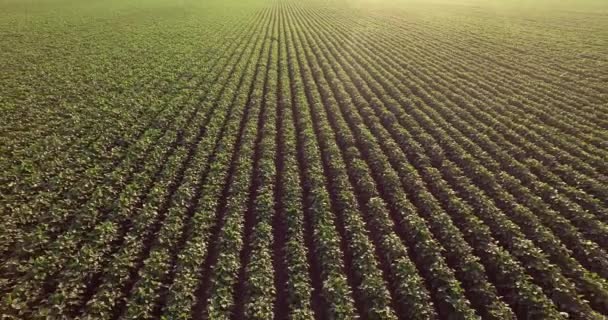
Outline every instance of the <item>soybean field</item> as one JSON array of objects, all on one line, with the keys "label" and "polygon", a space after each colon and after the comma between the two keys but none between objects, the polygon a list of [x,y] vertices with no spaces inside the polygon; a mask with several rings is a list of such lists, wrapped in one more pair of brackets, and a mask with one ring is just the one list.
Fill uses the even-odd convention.
[{"label": "soybean field", "polygon": [[510,0],[0,0],[0,318],[5,319],[568,319],[602,320],[608,318],[608,1]]}]

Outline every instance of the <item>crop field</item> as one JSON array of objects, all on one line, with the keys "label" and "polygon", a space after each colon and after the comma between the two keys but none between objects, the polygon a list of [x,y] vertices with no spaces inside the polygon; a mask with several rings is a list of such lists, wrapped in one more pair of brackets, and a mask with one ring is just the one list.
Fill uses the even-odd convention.
[{"label": "crop field", "polygon": [[0,0],[0,319],[598,319],[608,318],[608,1],[495,0]]}]

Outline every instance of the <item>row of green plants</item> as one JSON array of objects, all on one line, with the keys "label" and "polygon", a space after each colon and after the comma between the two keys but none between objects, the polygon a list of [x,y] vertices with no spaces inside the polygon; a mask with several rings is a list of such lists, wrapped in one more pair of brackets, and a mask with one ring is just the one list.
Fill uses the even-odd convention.
[{"label": "row of green plants", "polygon": [[[305,81],[301,76],[303,71],[296,48],[298,42],[294,40],[293,33],[285,21],[283,25],[287,52],[289,75],[291,82],[292,108],[298,143],[298,160],[302,174],[302,180],[304,200],[304,217],[305,235],[310,257],[309,259],[311,279],[313,275],[313,308],[317,309],[316,316],[321,318],[326,317],[338,319],[348,319],[355,318],[357,313],[353,291],[345,274],[344,257],[340,247],[340,236],[336,227],[335,218],[332,213],[330,195],[326,188],[327,182],[323,169],[320,147],[316,138],[312,119],[308,110],[310,110]],[[285,4],[282,4],[283,16],[288,20]]]},{"label": "row of green plants", "polygon": [[[185,95],[205,94],[203,84],[211,79],[205,68],[206,64],[214,59],[208,50],[201,50],[200,58],[176,68],[166,62],[167,67],[170,71],[159,69],[145,69],[145,74],[132,74],[143,83],[136,86],[130,78],[124,78],[125,83],[121,84],[125,89],[121,94],[95,94],[100,101],[87,102],[101,109],[116,108],[121,109],[121,116],[138,121],[124,124],[122,120],[107,116],[104,121],[93,121],[94,127],[76,125],[82,134],[81,138],[74,138],[76,134],[70,133],[71,139],[79,140],[71,144],[61,140],[61,145],[50,147],[52,152],[27,152],[31,155],[22,158],[41,157],[35,160],[37,166],[45,169],[21,174],[19,181],[24,185],[14,185],[25,197],[23,201],[11,198],[9,212],[14,218],[14,228],[7,228],[11,233],[6,235],[7,241],[3,241],[3,248],[12,253],[18,250],[25,241],[25,246],[31,246],[24,238],[42,228],[53,228],[52,234],[63,232],[62,226],[76,207],[83,204],[102,187],[120,189],[107,176],[119,170],[130,170],[139,160],[132,159],[136,154],[145,157],[151,146],[170,128]],[[222,27],[210,28],[209,39],[219,44],[222,39],[219,34],[234,32],[238,24],[226,25],[218,24]],[[201,70],[201,77],[193,77],[192,70]],[[53,215],[43,214],[49,210],[59,212]],[[128,177],[129,171],[123,171],[119,176]],[[141,90],[153,86],[144,95]],[[64,127],[73,128],[65,122]]]},{"label": "row of green plants", "polygon": [[[53,185],[63,185],[72,195],[52,191],[36,196],[36,200],[14,210],[15,228],[7,228],[11,233],[6,236],[12,238],[6,241],[7,251],[11,252],[4,257],[9,258],[17,255],[19,259],[26,260],[38,252],[51,242],[56,240],[57,236],[66,231],[66,227],[72,224],[78,224],[78,219],[88,219],[87,215],[79,215],[78,207],[89,206],[93,202],[101,202],[104,197],[111,197],[121,192],[132,179],[134,175],[143,170],[142,165],[146,157],[153,152],[155,147],[160,143],[167,132],[179,130],[175,125],[182,125],[177,117],[181,112],[193,114],[197,109],[195,105],[186,100],[188,96],[194,96],[191,91],[184,90],[175,95],[167,95],[166,101],[161,101],[164,106],[163,113],[156,119],[157,123],[149,127],[140,135],[140,139],[129,144],[129,148],[118,158],[121,162],[116,162],[110,159],[90,163],[91,167],[77,175],[71,176],[70,180],[75,180],[75,183],[56,181]],[[69,175],[70,165],[58,161],[60,167],[65,167],[63,171],[59,176]],[[71,158],[78,154],[77,158],[86,159],[82,152],[77,153],[69,153]],[[36,241],[29,241],[28,236],[37,235]],[[185,83],[176,80],[176,89]],[[44,214],[48,211],[53,211],[52,215]],[[203,95],[206,91],[201,91],[196,94]],[[100,149],[107,150],[105,146]],[[222,38],[218,36],[217,41]],[[202,77],[200,81],[206,80]],[[49,168],[50,173],[54,171]]]},{"label": "row of green plants", "polygon": [[[547,130],[547,126],[527,121],[525,125],[511,126],[524,137],[530,136],[536,144],[542,146],[541,153],[551,153],[549,160],[542,158],[536,158],[545,161],[549,169],[553,170],[556,165],[556,159],[583,171],[579,174],[571,170],[558,170],[558,174],[562,179],[566,179],[571,186],[580,186],[594,194],[599,195],[601,200],[604,192],[600,182],[594,181],[598,176],[597,171],[577,157],[573,156],[551,144],[547,144],[546,140],[557,141],[557,145],[572,136],[567,134],[556,134],[548,135],[543,133]],[[475,97],[483,97],[489,95],[493,97],[502,96],[499,100],[507,105],[517,104],[523,106],[532,105],[532,109],[539,109],[540,105],[535,105],[529,101],[522,103],[512,99],[519,94],[512,91],[508,91],[506,95],[498,90],[511,90],[511,86],[488,86],[482,79],[488,81],[487,77],[481,76],[495,71],[490,70],[476,71],[474,65],[462,63],[453,58],[448,66],[443,65],[440,69],[442,75],[446,75],[445,79],[454,78],[454,74],[471,82],[470,86],[461,86],[462,89],[470,93]],[[442,61],[447,58],[444,54],[438,59],[429,59],[429,56],[443,51],[438,47],[432,47],[431,54],[418,55],[423,63],[428,63],[429,67],[437,66],[438,61]],[[493,108],[487,108],[482,102],[475,111],[482,110],[490,112],[496,109],[501,110],[508,110],[513,108],[503,108],[493,104]],[[499,114],[500,123],[511,123],[515,120],[527,119],[523,116],[501,117]],[[460,80],[454,79],[448,87],[457,87]],[[529,155],[520,152],[512,154],[523,158]],[[475,88],[482,88],[485,92],[480,95]],[[538,127],[542,138],[533,131]],[[443,76],[434,81],[446,82]],[[452,93],[451,99],[455,96],[461,99],[456,93]],[[577,148],[581,143],[575,144],[568,144]],[[451,72],[443,71],[447,68],[451,68]],[[567,123],[567,127],[572,127],[571,123]],[[425,75],[418,70],[418,74]],[[533,112],[526,109],[527,113]],[[527,144],[528,147],[535,144]]]},{"label": "row of green plants", "polygon": [[[390,294],[387,288],[387,279],[383,278],[382,270],[375,258],[376,249],[371,239],[371,234],[366,228],[366,224],[361,214],[361,206],[356,197],[347,173],[347,169],[330,127],[327,122],[323,101],[319,94],[314,87],[315,82],[311,81],[309,68],[299,61],[303,77],[310,109],[309,110],[317,140],[321,151],[322,163],[327,180],[333,211],[336,216],[337,227],[342,239],[342,249],[345,254],[345,262],[350,285],[353,289],[356,306],[360,310],[364,310],[363,317],[377,319],[395,319],[396,315],[393,310]],[[293,18],[289,16],[286,20],[291,24],[287,27],[290,33],[294,33]],[[301,54],[302,47],[299,41],[295,46],[296,53]]]},{"label": "row of green plants", "polygon": [[[251,246],[256,233],[255,220],[261,215],[270,215],[272,211],[262,213],[258,210],[260,205],[266,205],[268,209],[272,207],[260,188],[271,188],[271,185],[258,185],[259,179],[264,179],[261,175],[268,174],[267,179],[272,182],[272,172],[260,172],[265,161],[270,159],[264,159],[264,137],[268,129],[266,121],[268,110],[267,98],[273,49],[277,43],[271,39],[276,35],[277,18],[276,9],[273,8],[264,42],[262,57],[256,66],[256,77],[247,99],[250,116],[244,128],[239,152],[234,155],[234,174],[226,193],[226,204],[220,211],[223,226],[218,231],[217,242],[212,244],[217,253],[205,271],[208,275],[201,285],[204,291],[198,302],[201,314],[212,319],[229,319],[236,310],[236,297],[246,294],[247,288],[238,288],[239,277],[251,264],[246,263],[251,256],[247,257],[246,247]],[[268,281],[268,274],[256,274],[269,286],[269,295],[264,299],[274,299],[275,294],[272,280]],[[272,313],[262,307],[249,316],[272,318]],[[266,258],[265,263],[271,263],[268,256],[259,256],[250,261],[259,261]],[[194,313],[195,319],[200,315]],[[233,315],[239,318],[239,313]],[[234,291],[239,289],[244,292]],[[270,123],[275,119],[269,119]]]},{"label": "row of green plants", "polygon": [[[434,23],[425,23],[423,28],[415,23],[411,23],[407,26],[422,39],[426,42],[430,34],[434,34],[435,44],[444,48],[452,47],[471,54],[471,58],[478,59],[483,63],[476,64],[492,73],[496,72],[497,77],[493,78],[499,81],[506,81],[511,88],[518,88],[530,99],[537,102],[542,101],[557,103],[556,105],[568,113],[559,113],[551,112],[552,103],[543,104],[538,111],[548,111],[548,114],[558,118],[567,123],[571,120],[575,120],[578,125],[574,130],[585,128],[598,132],[598,119],[592,115],[601,115],[601,109],[590,107],[601,102],[601,91],[597,91],[597,79],[591,80],[590,73],[586,73],[584,82],[579,82],[570,76],[579,70],[569,68],[565,70],[566,65],[554,64],[550,66],[545,65],[536,59],[543,60],[536,52],[545,48],[541,45],[534,46],[535,54],[526,53],[526,63],[509,63],[517,61],[517,57],[507,54],[502,54],[494,56],[488,54],[488,50],[498,50],[502,52],[506,49],[504,43],[495,43],[494,39],[482,38],[475,34],[467,33],[466,37],[472,40],[468,46],[462,46],[456,41],[450,41],[440,32],[442,28]],[[464,36],[461,24],[455,24],[453,37],[460,38]],[[591,135],[584,138],[597,141],[598,136]],[[528,90],[535,87],[542,89],[533,92]],[[573,93],[572,95],[563,95],[564,90]],[[567,79],[563,77],[565,71],[568,75]],[[398,19],[399,22],[404,23],[404,19]],[[516,49],[521,51],[523,46]],[[554,67],[562,69],[558,71]],[[581,106],[581,109],[574,106]],[[562,129],[568,129],[562,126]]]},{"label": "row of green plants", "polygon": [[[278,283],[275,304],[275,317],[280,318],[286,317],[296,320],[313,318],[315,314],[312,305],[312,294],[313,288],[309,274],[310,266],[307,259],[312,254],[306,244],[304,220],[304,204],[302,182],[302,173],[299,169],[300,165],[298,157],[298,142],[293,110],[295,104],[292,92],[292,82],[289,71],[290,65],[287,49],[285,18],[281,13],[278,39],[279,43],[278,62],[277,122],[277,182],[275,186],[276,216],[279,223],[272,226],[275,230],[274,245],[276,249],[274,257],[275,266],[285,268],[286,278],[284,283]],[[278,241],[282,235],[285,239],[284,245]],[[282,220],[285,228],[280,228]],[[285,305],[278,305],[284,301]],[[278,281],[283,279],[274,279]]]},{"label": "row of green plants", "polygon": [[[553,105],[554,103],[550,101],[544,101],[547,103],[539,103],[538,95],[534,95],[526,94],[526,98],[521,95],[525,93],[520,86],[515,85],[515,92],[513,85],[487,85],[495,79],[499,79],[504,76],[504,72],[499,72],[486,66],[483,70],[479,69],[485,65],[463,63],[458,59],[450,59],[450,65],[442,64],[443,69],[449,69],[457,76],[476,83],[476,87],[492,93],[492,96],[502,95],[507,97],[509,109],[520,108],[526,108],[527,114],[535,114],[547,105]],[[562,141],[566,139],[576,139],[576,135],[560,133],[562,134],[546,135],[542,134],[552,127],[545,125],[545,123],[531,122],[536,126],[530,129],[526,128],[526,132],[533,132],[539,128],[538,132],[546,139],[555,139],[556,136]],[[431,42],[422,40],[422,35],[416,40],[425,44],[425,48],[429,46],[431,55],[440,55],[441,58],[433,60],[434,65],[439,61],[447,61],[446,58],[450,57],[449,53],[445,53],[442,46],[434,45]],[[572,126],[572,119],[566,118],[559,129],[564,129],[576,127],[580,127],[580,125]],[[549,115],[557,114],[550,109],[538,118],[544,119]],[[528,119],[528,124],[530,116],[512,117],[510,121],[518,121],[522,119]],[[569,146],[577,148],[586,145],[579,140],[578,144],[572,144]],[[550,148],[544,148],[550,152],[556,152],[560,149]],[[553,95],[552,98],[557,98],[562,97],[565,95]],[[580,159],[574,161],[578,165],[582,165]],[[601,151],[601,148],[594,147],[595,152]],[[513,77],[510,77],[502,81],[511,81]],[[468,85],[467,89],[474,88]],[[493,77],[487,77],[483,75],[490,75]],[[411,45],[411,39],[407,39]],[[542,139],[536,141],[542,143]],[[426,54],[425,59],[430,55]],[[597,133],[596,137],[602,133]],[[562,150],[560,154],[565,153]],[[414,28],[413,33],[417,30]],[[571,113],[563,113],[567,115]],[[452,44],[445,44],[449,46]]]},{"label": "row of green plants", "polygon": [[[430,280],[430,268],[418,267],[426,277],[433,293],[440,294],[436,299],[440,315],[445,314],[459,315],[463,317],[474,317],[474,312],[470,308],[469,303],[464,296],[462,291],[452,272],[443,261],[443,258],[432,246],[440,247],[425,228],[423,220],[418,217],[402,190],[396,173],[390,167],[386,166],[387,162],[380,150],[368,149],[375,147],[368,144],[360,150],[371,164],[371,169],[387,200],[393,207],[397,207],[401,216],[397,220],[404,230],[400,234],[406,237],[405,241],[412,247],[415,261],[420,265],[422,260],[421,256],[425,256],[428,262],[438,265],[433,270],[434,279]],[[310,64],[314,81],[318,86],[317,90],[321,93],[319,99],[323,99],[322,105],[331,108],[347,105],[350,98],[343,88],[338,89],[337,97],[333,97],[334,92],[323,77],[323,72],[331,70],[332,66],[325,60],[319,66],[314,59],[323,57],[320,52],[314,54],[310,51],[313,44],[301,43],[302,49],[307,51],[307,55],[301,58],[303,63]],[[333,126],[337,126],[344,129],[336,129],[339,143],[346,149],[350,147],[346,143],[350,140],[350,144],[354,143],[353,138],[347,138],[348,133],[340,131],[348,130],[347,124],[339,121],[345,121],[334,117],[342,112],[348,117],[356,110],[330,109],[328,113],[332,119]],[[374,138],[359,124],[355,131],[360,135],[367,134],[366,138],[372,138],[372,140],[356,139],[360,143],[373,143]],[[300,31],[307,29],[298,25],[296,29]],[[332,81],[332,85],[341,86],[337,81]],[[350,148],[356,147],[352,144]]]},{"label": "row of green plants", "polygon": [[148,318],[155,312],[159,312],[157,305],[161,287],[168,284],[164,278],[174,266],[175,260],[174,256],[179,253],[179,242],[186,241],[187,231],[192,222],[191,218],[193,208],[200,195],[194,192],[204,180],[215,159],[218,146],[226,134],[237,135],[236,131],[226,131],[226,128],[234,128],[230,124],[238,121],[242,112],[239,105],[235,103],[236,95],[242,83],[241,78],[249,73],[239,71],[251,64],[256,52],[251,50],[255,43],[244,42],[245,55],[239,58],[234,67],[236,72],[228,75],[228,84],[217,83],[217,92],[209,95],[209,104],[213,104],[219,110],[206,128],[204,137],[197,137],[198,143],[193,155],[186,163],[185,181],[176,184],[177,190],[166,198],[167,203],[159,210],[167,216],[150,235],[130,250],[124,251],[119,260],[129,262],[133,267],[129,268],[124,266],[108,272],[109,276],[119,273],[124,269],[130,270],[123,277],[110,281],[106,281],[96,295],[103,296],[113,294],[118,287],[123,293],[125,302],[121,301],[121,297],[116,297],[107,307],[115,313],[119,312],[127,317]]},{"label": "row of green plants", "polygon": [[[200,112],[198,118],[188,122],[185,114],[174,121],[175,125],[184,128],[177,132],[171,131],[165,138],[166,142],[156,145],[155,156],[146,158],[143,171],[138,173],[116,202],[103,206],[94,201],[86,208],[88,212],[82,212],[68,230],[52,243],[46,254],[35,256],[33,261],[26,261],[26,265],[19,265],[25,274],[25,279],[32,278],[32,281],[20,281],[18,286],[7,297],[13,304],[21,295],[30,299],[41,298],[27,290],[39,290],[49,281],[60,286],[47,303],[61,313],[65,307],[81,299],[80,293],[85,290],[86,279],[92,279],[93,274],[108,271],[99,269],[109,268],[113,270],[129,264],[129,258],[134,258],[131,251],[140,249],[137,240],[141,238],[158,213],[158,208],[162,203],[163,196],[177,186],[176,177],[177,173],[187,167],[186,158],[201,137],[196,137],[202,133],[205,113]],[[108,264],[108,260],[119,248],[127,258],[122,265]],[[205,109],[195,97],[181,103],[198,108]],[[99,218],[105,210],[109,211],[107,220],[99,222]],[[215,92],[223,91],[222,81],[214,87]],[[205,103],[208,111],[214,101],[209,101]],[[99,200],[113,201],[111,196]],[[129,231],[135,232],[135,236],[130,236]],[[120,272],[113,276],[120,278]],[[43,306],[41,312],[48,312]],[[71,252],[78,249],[75,255]],[[61,273],[60,279],[55,276]],[[248,61],[247,56],[242,61]]]},{"label": "row of green plants", "polygon": [[[259,31],[260,36],[256,43],[251,61],[242,72],[245,76],[234,97],[233,104],[241,106],[242,110],[236,115],[230,125],[230,134],[223,137],[227,142],[218,149],[218,155],[211,167],[208,177],[208,183],[204,185],[201,194],[201,199],[193,217],[194,226],[192,232],[192,238],[188,240],[176,259],[174,281],[168,282],[167,297],[161,308],[163,318],[172,319],[188,319],[193,316],[197,318],[204,314],[228,312],[232,307],[232,287],[227,283],[234,283],[234,277],[239,267],[239,246],[242,246],[242,226],[235,224],[239,219],[237,212],[245,214],[253,164],[242,160],[246,158],[252,159],[260,106],[255,100],[259,100],[259,90],[263,83],[265,62],[269,51],[268,37],[272,29],[271,24],[273,14],[267,12],[264,22],[263,30]],[[226,290],[218,290],[213,293],[219,300],[213,302],[209,300],[212,289],[221,284],[227,284]],[[221,250],[226,245],[233,245],[238,247],[225,251]],[[223,261],[224,254],[229,261]],[[224,233],[227,238],[222,240]],[[213,258],[217,263],[210,262]],[[214,302],[220,304],[211,306]]]},{"label": "row of green plants", "polygon": [[[372,135],[368,133],[360,140],[364,143],[375,139],[373,135],[378,137],[379,146],[382,150],[372,150],[368,152],[381,152],[386,154],[390,162],[399,174],[404,189],[426,219],[431,221],[430,227],[434,234],[439,235],[438,241],[447,246],[447,261],[456,266],[458,277],[465,277],[463,284],[466,290],[473,291],[475,295],[473,301],[481,301],[482,309],[486,309],[485,317],[492,315],[497,318],[507,318],[513,316],[506,305],[497,298],[495,290],[487,281],[484,269],[479,263],[477,258],[472,255],[471,250],[464,242],[459,232],[450,222],[445,213],[441,216],[442,210],[431,194],[425,191],[426,188],[412,167],[407,165],[408,161],[400,151],[398,145],[390,141],[392,139],[383,128],[379,127],[379,121],[370,111],[369,107],[354,87],[350,85],[351,81],[343,70],[337,70],[342,76],[347,78],[346,84],[348,93],[356,105],[366,106],[362,114],[371,131]],[[371,101],[382,108],[381,102],[376,99]],[[364,121],[360,118],[353,121],[360,123]],[[469,270],[466,274],[457,270]],[[350,68],[347,63],[344,68]]]},{"label": "row of green plants", "polygon": [[[484,164],[488,163],[489,165],[493,164],[494,170],[500,170],[499,165],[491,158],[484,154],[484,152],[480,150],[474,154],[478,156],[484,161]],[[543,205],[542,203],[528,196],[526,192],[520,192],[519,193],[524,200],[522,201],[528,201],[529,204],[532,200],[532,205],[536,204],[539,205]],[[506,167],[507,171],[515,176],[521,176],[520,172],[516,171],[513,167],[513,165],[505,165],[505,169]],[[450,114],[451,118],[449,118],[451,123],[453,122],[457,124],[462,124],[462,122],[458,122],[454,117],[458,116],[452,112]],[[470,146],[470,148],[479,148],[470,142],[465,141],[461,140],[461,145]],[[484,138],[477,134],[468,136],[475,138],[476,142]],[[585,243],[583,246],[589,248],[589,244]],[[452,111],[450,107],[450,109],[445,109],[448,112]],[[555,218],[557,215],[557,213],[553,212]],[[493,150],[497,150],[499,148],[494,147]],[[442,120],[437,120],[433,119],[432,121],[440,121]],[[483,146],[483,142],[479,144]],[[435,103],[435,106],[439,105]],[[446,125],[448,123],[444,122]],[[593,247],[593,244],[590,245]],[[565,222],[566,224],[569,222]],[[563,221],[563,219],[560,220]],[[530,207],[533,208],[535,207]]]},{"label": "row of green plants", "polygon": [[[482,44],[479,36],[467,49],[445,38],[425,39],[440,32],[438,24],[365,14],[327,2],[278,1],[264,4],[268,7],[251,14],[252,7],[201,23],[190,15],[188,26],[205,29],[206,43],[192,49],[183,37],[178,39],[180,55],[175,61],[150,60],[153,69],[122,72],[99,86],[108,96],[92,102],[103,110],[78,109],[92,101],[82,100],[69,113],[88,119],[60,133],[72,137],[67,144],[53,138],[28,142],[32,134],[44,134],[74,122],[51,116],[48,124],[25,135],[9,147],[14,157],[36,151],[40,157],[19,166],[9,163],[2,181],[27,173],[27,178],[0,189],[8,191],[7,218],[0,236],[0,293],[0,310],[12,318],[263,319],[439,319],[468,319],[565,318],[602,319],[608,312],[608,215],[605,185],[607,175],[600,122],[572,105],[598,103],[597,90],[574,90],[570,97],[556,95],[567,86],[556,77],[561,69],[523,68],[486,55],[500,44]],[[451,57],[449,48],[489,59],[477,65],[468,58]],[[70,97],[83,90],[70,86],[65,94]],[[543,81],[532,90],[526,87],[527,81]],[[94,67],[104,69],[105,59]]]}]

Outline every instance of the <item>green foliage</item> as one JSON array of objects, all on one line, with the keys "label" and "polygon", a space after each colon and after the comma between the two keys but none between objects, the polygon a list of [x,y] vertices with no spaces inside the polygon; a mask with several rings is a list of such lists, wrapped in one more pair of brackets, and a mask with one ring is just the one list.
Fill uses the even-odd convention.
[{"label": "green foliage", "polygon": [[608,314],[608,92],[606,88],[606,3],[594,0],[575,1],[265,0],[244,1],[144,0],[132,1],[0,0],[0,253],[0,311],[7,319],[242,319],[604,319]]}]

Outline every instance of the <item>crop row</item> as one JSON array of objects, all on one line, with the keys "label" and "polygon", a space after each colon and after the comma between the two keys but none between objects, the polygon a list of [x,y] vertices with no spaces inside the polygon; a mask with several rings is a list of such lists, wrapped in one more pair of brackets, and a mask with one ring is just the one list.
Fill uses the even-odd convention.
[{"label": "crop row", "polygon": [[[196,4],[207,13],[163,13],[186,19],[178,25],[204,38],[202,44],[184,43],[195,36],[180,35],[173,50],[169,43],[148,62],[152,69],[121,70],[98,85],[103,94],[89,92],[83,100],[69,100],[89,87],[66,86],[61,109],[36,111],[33,128],[7,148],[11,160],[2,163],[5,198],[0,209],[8,212],[0,233],[0,310],[7,318],[152,319],[601,319],[608,315],[608,193],[603,107],[592,109],[605,98],[596,73],[588,79],[573,65],[542,64],[547,52],[519,65],[514,60],[532,49],[523,37],[504,44],[486,38],[499,31],[495,25],[462,43],[467,29],[484,20],[475,12],[460,20],[445,11],[446,17],[422,16],[370,6],[366,11],[341,0],[259,0],[246,5],[223,1],[220,17],[207,17],[219,3]],[[54,99],[59,81],[84,81],[79,71],[71,78],[62,72],[54,84],[31,99]],[[58,137],[36,140],[31,136],[59,131],[70,139],[64,145]],[[573,81],[559,80],[561,71],[578,74]],[[532,28],[547,22],[535,19],[518,28]],[[111,58],[106,56],[91,69],[110,65]],[[49,70],[58,67],[47,60],[39,66]],[[178,55],[175,61],[162,61],[169,52]],[[16,126],[16,110],[5,116]],[[151,46],[149,39],[140,39],[142,48]],[[45,113],[50,117],[46,126],[40,121]],[[29,152],[40,153],[34,159],[23,156]],[[19,89],[10,100],[21,100]],[[75,125],[76,117],[88,117]],[[502,48],[507,53],[491,56]]]}]

